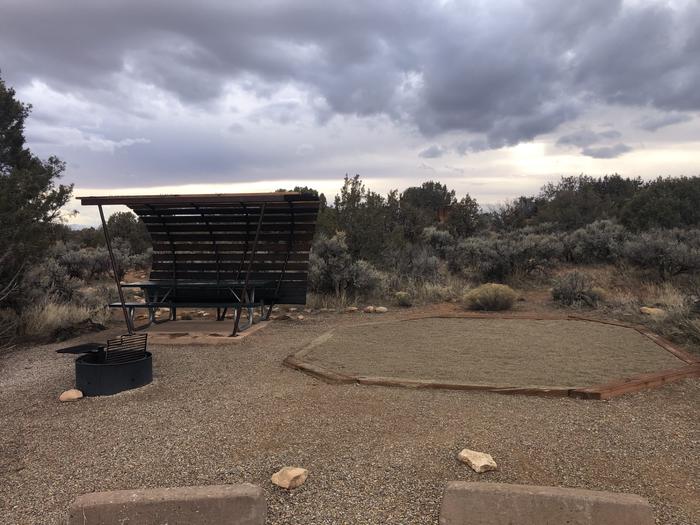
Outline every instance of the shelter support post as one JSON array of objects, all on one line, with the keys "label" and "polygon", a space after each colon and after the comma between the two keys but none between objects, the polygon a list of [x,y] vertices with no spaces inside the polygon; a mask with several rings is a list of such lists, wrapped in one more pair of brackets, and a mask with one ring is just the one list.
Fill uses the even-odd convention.
[{"label": "shelter support post", "polygon": [[[249,319],[249,326],[253,324],[253,307],[251,306],[254,301],[255,291],[252,291],[252,298],[249,292],[250,275],[256,252],[266,208],[266,203],[262,203],[261,208],[250,257],[248,262],[243,289],[243,299],[246,304],[247,311]],[[236,310],[234,325],[233,330],[231,335],[236,337],[239,327],[241,312],[242,309],[240,305]]]},{"label": "shelter support post", "polygon": [[98,205],[98,207],[106,243],[110,259],[114,277],[118,292],[122,310],[129,334],[133,336],[134,332],[133,323],[126,306],[123,290],[121,286],[117,263],[114,254],[108,229],[103,210],[102,205]]}]

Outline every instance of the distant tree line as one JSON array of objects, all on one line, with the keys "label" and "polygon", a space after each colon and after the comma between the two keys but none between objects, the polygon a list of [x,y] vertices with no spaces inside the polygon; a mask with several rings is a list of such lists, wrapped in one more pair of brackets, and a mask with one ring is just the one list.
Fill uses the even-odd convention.
[{"label": "distant tree line", "polygon": [[583,175],[576,177],[562,177],[558,182],[545,184],[537,196],[522,196],[498,207],[491,215],[491,223],[496,230],[511,230],[545,223],[549,223],[559,230],[573,230],[599,220],[615,220],[631,230],[640,231],[655,228],[666,228],[699,226],[700,220],[700,177],[658,178],[647,182],[639,178],[625,178],[616,174],[597,178]]}]

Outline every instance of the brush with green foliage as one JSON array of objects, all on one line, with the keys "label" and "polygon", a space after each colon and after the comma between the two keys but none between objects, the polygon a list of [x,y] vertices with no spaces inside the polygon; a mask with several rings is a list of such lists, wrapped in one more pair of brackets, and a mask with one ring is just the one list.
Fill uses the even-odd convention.
[{"label": "brush with green foliage", "polygon": [[396,303],[400,306],[404,307],[408,307],[412,306],[412,302],[410,294],[408,292],[400,291],[395,293]]},{"label": "brush with green foliage", "polygon": [[583,305],[591,307],[596,307],[599,302],[603,300],[604,292],[600,288],[593,286],[590,278],[586,274],[575,271],[566,274],[555,280],[554,286],[551,291],[553,300],[565,306],[570,306]]}]

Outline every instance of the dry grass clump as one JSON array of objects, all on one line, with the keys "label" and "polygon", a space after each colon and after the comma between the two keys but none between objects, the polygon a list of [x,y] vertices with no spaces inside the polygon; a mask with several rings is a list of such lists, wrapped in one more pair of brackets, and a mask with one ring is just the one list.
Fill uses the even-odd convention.
[{"label": "dry grass clump", "polygon": [[639,314],[639,307],[646,306],[660,308],[666,311],[670,317],[686,317],[691,315],[692,302],[688,296],[670,282],[655,283],[643,282],[637,282],[624,287],[615,289],[607,301],[609,306],[622,313],[629,314]]},{"label": "dry grass clump", "polygon": [[109,311],[106,307],[97,309],[72,303],[59,303],[48,300],[32,306],[23,311],[20,323],[22,331],[25,335],[42,339],[47,338],[59,330],[81,323],[87,319],[97,323],[105,323],[109,317]]},{"label": "dry grass clump", "polygon": [[508,286],[500,284],[488,283],[467,292],[462,299],[463,306],[468,309],[473,310],[480,310],[499,311],[511,309],[517,298],[516,292]]},{"label": "dry grass clump", "polygon": [[673,312],[684,313],[688,313],[689,307],[689,301],[685,294],[684,294],[670,282],[664,282],[660,283],[646,283],[641,286],[640,291],[640,302],[644,303],[648,306],[656,306]]}]

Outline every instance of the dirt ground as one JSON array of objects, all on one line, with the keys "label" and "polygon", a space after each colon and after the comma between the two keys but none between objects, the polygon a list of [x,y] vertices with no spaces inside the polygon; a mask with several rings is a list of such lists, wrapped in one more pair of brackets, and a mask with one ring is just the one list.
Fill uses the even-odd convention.
[{"label": "dirt ground", "polygon": [[571,387],[597,385],[633,375],[682,367],[686,364],[643,335],[632,329],[600,323],[574,320],[464,319],[431,318],[414,320],[371,324],[336,329],[328,340],[314,348],[305,359],[349,375],[360,376],[390,376],[403,378],[457,381],[462,383],[519,386],[548,386]]},{"label": "dirt ground", "polygon": [[[73,385],[72,359],[52,352],[58,345],[25,348],[0,357],[0,524],[63,524],[69,502],[79,494],[99,490],[250,482],[262,486],[267,494],[269,524],[436,524],[443,486],[449,480],[471,480],[563,486],[636,493],[651,499],[659,523],[677,525],[700,524],[700,381],[688,380],[605,402],[558,398],[554,399],[484,393],[397,389],[351,385],[330,385],[283,366],[281,360],[331,328],[376,320],[376,315],[306,313],[303,321],[274,321],[254,335],[228,345],[153,345],[155,381],[147,387],[117,395],[62,404],[56,400],[61,391]],[[289,494],[271,485],[269,476],[284,465],[303,466],[311,472],[305,485]],[[457,462],[456,455],[464,446],[493,454],[500,470],[479,475]],[[393,319],[400,314],[392,310],[382,318]]]}]

